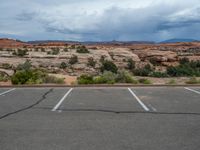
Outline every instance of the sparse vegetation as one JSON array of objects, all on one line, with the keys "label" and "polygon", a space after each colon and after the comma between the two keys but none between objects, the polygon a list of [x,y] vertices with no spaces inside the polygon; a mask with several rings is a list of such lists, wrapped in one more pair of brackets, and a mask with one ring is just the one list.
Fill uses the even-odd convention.
[{"label": "sparse vegetation", "polygon": [[68,52],[69,51],[67,47],[63,49],[64,52]]},{"label": "sparse vegetation", "polygon": [[89,59],[88,57],[88,61],[87,65],[91,67],[95,67],[96,63],[96,62],[91,56]]},{"label": "sparse vegetation", "polygon": [[9,80],[9,77],[6,75],[0,72],[0,82],[5,82]]},{"label": "sparse vegetation", "polygon": [[12,69],[12,65],[11,65],[7,63],[3,63],[2,66],[3,69]]},{"label": "sparse vegetation", "polygon": [[119,83],[132,83],[136,84],[139,82],[133,78],[133,77],[128,71],[122,70],[123,71],[119,71],[116,78],[116,82]]},{"label": "sparse vegetation", "polygon": [[135,68],[135,62],[130,58],[129,60],[128,58],[127,69],[132,70],[136,69]]},{"label": "sparse vegetation", "polygon": [[75,55],[73,55],[69,60],[69,64],[71,64],[72,65],[77,63],[78,61],[78,57]]},{"label": "sparse vegetation", "polygon": [[174,85],[172,84],[176,84],[176,80],[174,79],[170,79],[170,81],[166,84]]},{"label": "sparse vegetation", "polygon": [[134,75],[139,76],[148,76],[155,70],[148,64],[143,67],[145,68],[141,68],[135,69],[133,71]]},{"label": "sparse vegetation", "polygon": [[52,53],[50,54],[54,55],[58,55],[60,51],[60,49],[58,48],[52,48]]},{"label": "sparse vegetation", "polygon": [[139,78],[139,83],[144,84],[151,84],[151,81],[150,80],[145,78],[141,78],[140,80]]},{"label": "sparse vegetation", "polygon": [[186,84],[200,84],[200,80],[199,80],[195,77],[191,77],[187,82],[186,80]]},{"label": "sparse vegetation", "polygon": [[189,76],[195,76],[199,77],[200,75],[200,61],[194,61],[188,62],[188,60],[186,59],[184,59],[180,61],[180,65],[175,67],[172,66],[167,68],[167,74],[170,76],[174,77]]},{"label": "sparse vegetation", "polygon": [[84,45],[82,46],[78,46],[76,52],[79,53],[89,53],[89,51]]},{"label": "sparse vegetation", "polygon": [[26,55],[27,55],[28,50],[26,49],[22,50],[24,49],[17,49],[17,51],[14,51],[13,54],[14,55],[21,57],[25,56]]}]

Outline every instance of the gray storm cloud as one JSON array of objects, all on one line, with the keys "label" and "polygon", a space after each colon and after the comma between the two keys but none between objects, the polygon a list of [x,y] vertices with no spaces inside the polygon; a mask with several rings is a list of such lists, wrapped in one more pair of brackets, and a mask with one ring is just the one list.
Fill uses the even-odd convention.
[{"label": "gray storm cloud", "polygon": [[[62,0],[58,1],[52,0],[45,0],[41,2],[38,0],[30,0],[26,1],[22,0],[15,0],[19,2],[12,2],[9,0],[3,0],[0,9],[0,36],[17,37],[24,40],[47,39],[82,40],[80,41],[94,40],[98,41],[113,40],[142,40],[159,41],[171,38],[179,38],[179,37],[200,39],[200,37],[197,33],[200,29],[200,2],[193,0],[189,2],[183,2],[179,0],[167,0],[164,2],[160,0],[143,0],[139,1],[133,0],[126,0],[123,2],[117,2],[113,0],[108,0],[106,3],[101,0],[92,1],[86,0],[81,1],[79,0],[71,1],[73,0],[66,1]],[[9,10],[5,8],[11,8]],[[24,6],[19,4],[24,4]]]}]

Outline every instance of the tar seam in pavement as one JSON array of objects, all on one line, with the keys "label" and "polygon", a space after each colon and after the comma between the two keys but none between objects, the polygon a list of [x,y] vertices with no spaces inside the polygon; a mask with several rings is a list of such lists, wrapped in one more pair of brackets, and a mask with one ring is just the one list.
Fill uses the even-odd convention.
[{"label": "tar seam in pavement", "polygon": [[35,103],[24,108],[22,108],[16,111],[8,113],[2,116],[0,116],[0,120],[12,115],[16,114],[23,111],[30,109],[35,106],[39,104],[46,99],[46,96],[54,90],[52,89],[49,90],[45,93],[43,94],[41,99],[40,99],[36,102]]}]

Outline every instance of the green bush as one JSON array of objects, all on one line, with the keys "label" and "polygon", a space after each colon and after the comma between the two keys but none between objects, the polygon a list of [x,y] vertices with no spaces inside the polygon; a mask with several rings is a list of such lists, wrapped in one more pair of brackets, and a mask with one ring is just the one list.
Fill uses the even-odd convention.
[{"label": "green bush", "polygon": [[21,57],[25,56],[26,55],[27,55],[28,50],[27,49],[23,50],[21,49],[17,49],[17,51],[14,51],[13,54],[14,55]]},{"label": "green bush", "polygon": [[89,59],[88,57],[88,61],[87,65],[91,67],[95,67],[96,63],[96,61],[94,61],[94,60],[91,56]]},{"label": "green bush", "polygon": [[180,58],[179,62],[182,66],[183,65],[190,63],[189,59],[185,57],[181,59]]},{"label": "green bush", "polygon": [[167,73],[165,72],[153,72],[149,75],[152,77],[163,78],[168,77]]},{"label": "green bush", "polygon": [[176,84],[176,80],[175,79],[171,79],[167,84],[174,85],[172,84]]},{"label": "green bush", "polygon": [[149,79],[143,78],[141,79],[139,79],[139,83],[144,84],[151,84],[151,81]]},{"label": "green bush", "polygon": [[67,68],[67,64],[64,62],[63,61],[60,65],[61,70],[62,69],[66,69]]},{"label": "green bush", "polygon": [[89,50],[84,46],[78,46],[76,52],[79,53],[89,53]]},{"label": "green bush", "polygon": [[59,84],[64,83],[64,79],[53,77],[55,76],[49,76],[47,73],[40,70],[34,69],[35,70],[28,69],[30,70],[18,70],[11,78],[12,85],[13,84],[35,84],[50,83],[54,83]]},{"label": "green bush", "polygon": [[60,49],[58,48],[52,48],[52,53],[50,54],[54,55],[58,55],[60,51]]},{"label": "green bush", "polygon": [[71,64],[72,65],[77,63],[78,61],[78,57],[75,55],[73,55],[69,60],[69,64]]},{"label": "green bush", "polygon": [[5,82],[9,80],[9,77],[2,73],[0,73],[0,82]]},{"label": "green bush", "polygon": [[116,81],[116,74],[112,73],[114,72],[105,71],[101,76],[98,76],[94,78],[94,83],[97,84],[114,84]]},{"label": "green bush", "polygon": [[127,69],[132,70],[136,69],[135,68],[135,62],[130,58],[129,60],[128,58]]},{"label": "green bush", "polygon": [[196,77],[192,77],[188,80],[190,81],[186,81],[186,84],[200,84],[200,79],[199,81]]},{"label": "green bush", "polygon": [[133,70],[134,75],[139,76],[148,76],[152,73],[154,69],[148,64],[144,66],[144,68],[135,69],[134,72]]},{"label": "green bush", "polygon": [[118,69],[116,65],[111,61],[106,60],[102,62],[102,65],[100,69],[101,69],[101,72],[108,71],[115,73],[117,73]]},{"label": "green bush", "polygon": [[78,77],[78,84],[93,84],[94,83],[93,78],[92,76],[88,75],[80,75],[82,76]]},{"label": "green bush", "polygon": [[64,52],[68,52],[68,48],[67,47],[63,49]]},{"label": "green bush", "polygon": [[137,84],[138,83],[136,79],[135,81],[133,77],[129,72],[122,70],[124,71],[119,71],[116,78],[116,82],[119,83],[132,83]]},{"label": "green bush", "polygon": [[25,70],[26,71],[31,69],[32,65],[30,61],[28,60],[26,60],[23,64],[19,64],[16,69],[17,70]]},{"label": "green bush", "polygon": [[49,75],[45,76],[45,78],[43,80],[44,83],[51,83],[60,84],[64,84],[65,82],[64,83],[64,78],[58,78],[54,76],[50,76]]},{"label": "green bush", "polygon": [[180,65],[178,66],[173,67],[173,66],[167,68],[167,74],[173,77],[188,76],[198,76],[199,78],[200,74],[200,61],[192,61],[190,62],[187,58],[183,58],[185,59],[180,60]]}]

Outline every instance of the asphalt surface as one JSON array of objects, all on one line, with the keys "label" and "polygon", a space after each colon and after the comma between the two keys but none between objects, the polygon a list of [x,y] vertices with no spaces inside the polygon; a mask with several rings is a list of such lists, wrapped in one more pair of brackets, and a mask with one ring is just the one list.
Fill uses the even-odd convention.
[{"label": "asphalt surface", "polygon": [[200,87],[189,87],[189,89],[182,87],[146,87],[120,88],[53,88],[46,88],[0,88],[0,150],[135,150],[200,150]]}]

